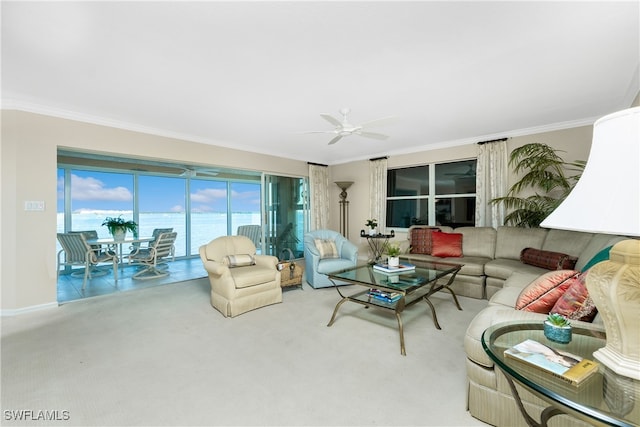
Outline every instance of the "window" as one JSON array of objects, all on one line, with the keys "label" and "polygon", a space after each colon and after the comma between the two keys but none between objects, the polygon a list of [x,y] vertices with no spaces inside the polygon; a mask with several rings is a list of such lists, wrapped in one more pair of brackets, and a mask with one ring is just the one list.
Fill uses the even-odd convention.
[{"label": "window", "polygon": [[471,226],[475,225],[476,174],[476,159],[456,162],[424,165],[406,168],[388,170],[387,185],[387,214],[386,227],[408,228],[412,225],[444,225],[453,227],[466,226]]}]

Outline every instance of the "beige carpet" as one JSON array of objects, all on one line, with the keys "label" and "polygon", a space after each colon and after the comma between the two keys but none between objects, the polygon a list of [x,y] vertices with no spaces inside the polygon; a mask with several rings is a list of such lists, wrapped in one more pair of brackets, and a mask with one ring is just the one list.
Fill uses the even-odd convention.
[{"label": "beige carpet", "polygon": [[[463,335],[471,318],[488,303],[468,298],[459,298],[464,311],[458,311],[448,295],[441,293],[432,298],[443,330],[435,330],[427,304],[417,304],[403,314],[407,356],[401,356],[396,322],[393,314],[348,303],[344,304],[333,327],[326,326],[339,297],[335,289],[291,289],[284,292],[283,303],[256,310],[232,319],[223,317],[209,305],[208,281],[203,279],[66,304],[61,307],[2,319],[2,370],[1,395],[3,425],[271,425],[312,425],[316,426],[399,425],[463,426],[484,425],[467,414]],[[69,420],[17,422],[10,418],[20,410],[34,418],[47,412]]]}]

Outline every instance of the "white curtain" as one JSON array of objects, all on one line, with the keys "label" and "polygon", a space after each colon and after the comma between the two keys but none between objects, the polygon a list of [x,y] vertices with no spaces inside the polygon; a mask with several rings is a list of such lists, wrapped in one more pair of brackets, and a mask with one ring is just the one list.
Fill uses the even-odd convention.
[{"label": "white curtain", "polygon": [[329,184],[328,167],[320,165],[309,164],[310,205],[310,213],[311,219],[310,230],[328,229],[329,224]]},{"label": "white curtain", "polygon": [[378,224],[378,232],[385,233],[386,216],[387,170],[387,159],[385,158],[370,160],[370,176],[369,180],[370,184],[370,215],[368,219],[376,219]]},{"label": "white curtain", "polygon": [[504,225],[505,210],[503,204],[491,204],[490,201],[495,198],[505,196],[507,192],[507,175],[508,171],[507,146],[506,141],[496,141],[478,145],[479,149],[477,162],[476,181],[476,205],[475,226],[482,226],[496,227]]}]

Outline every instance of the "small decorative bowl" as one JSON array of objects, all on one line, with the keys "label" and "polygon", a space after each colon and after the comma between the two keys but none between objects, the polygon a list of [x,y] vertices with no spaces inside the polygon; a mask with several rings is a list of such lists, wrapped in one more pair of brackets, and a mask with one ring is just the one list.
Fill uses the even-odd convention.
[{"label": "small decorative bowl", "polygon": [[544,323],[544,334],[546,338],[552,341],[560,343],[569,343],[572,338],[572,330],[571,326],[558,327],[551,324],[546,321]]}]

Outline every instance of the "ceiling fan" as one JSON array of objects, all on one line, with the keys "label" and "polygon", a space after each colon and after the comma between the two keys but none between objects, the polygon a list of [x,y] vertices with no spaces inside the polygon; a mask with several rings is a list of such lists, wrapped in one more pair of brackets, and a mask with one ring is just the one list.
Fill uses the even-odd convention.
[{"label": "ceiling fan", "polygon": [[368,128],[387,124],[395,118],[394,116],[386,117],[362,123],[359,125],[354,125],[349,122],[347,117],[350,112],[350,108],[343,108],[339,111],[342,116],[342,120],[337,119],[329,114],[324,113],[319,115],[324,119],[336,127],[332,130],[326,131],[315,131],[303,132],[306,133],[326,133],[333,134],[336,136],[328,142],[329,145],[334,144],[344,137],[355,134],[363,137],[384,140],[388,138],[388,135],[368,131]]},{"label": "ceiling fan", "polygon": [[475,177],[476,175],[476,171],[474,166],[470,164],[469,163],[468,168],[465,172],[455,172],[445,173],[444,175],[459,177]]},{"label": "ceiling fan", "polygon": [[183,172],[178,176],[182,177],[195,178],[199,176],[204,177],[216,177],[219,173],[218,171],[210,169],[193,167],[183,167]]}]

